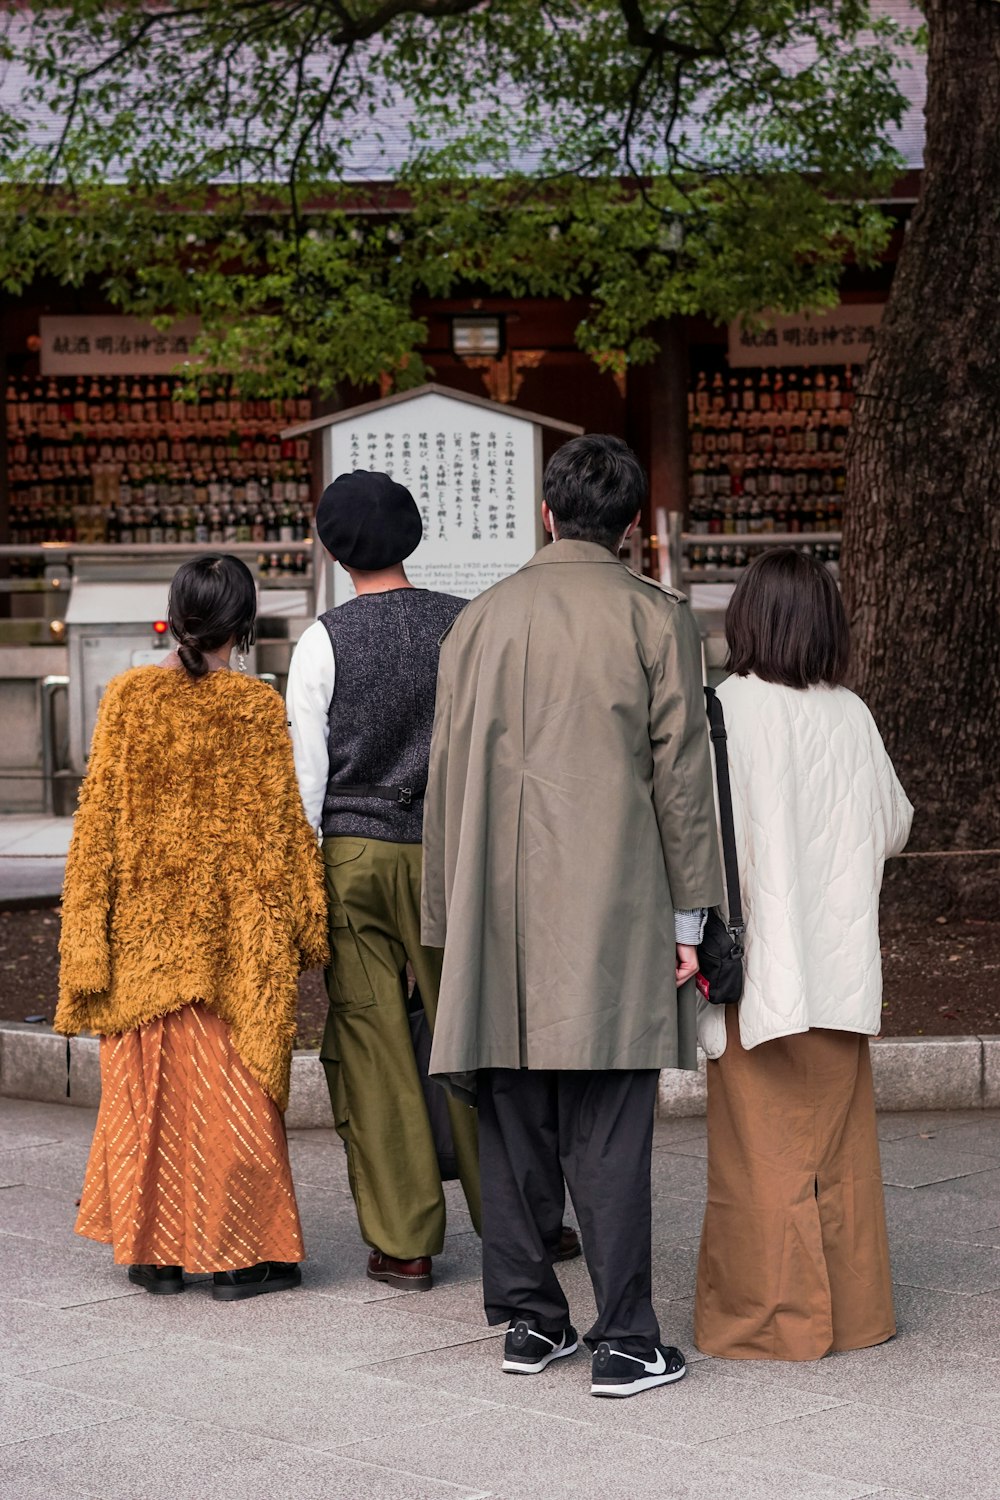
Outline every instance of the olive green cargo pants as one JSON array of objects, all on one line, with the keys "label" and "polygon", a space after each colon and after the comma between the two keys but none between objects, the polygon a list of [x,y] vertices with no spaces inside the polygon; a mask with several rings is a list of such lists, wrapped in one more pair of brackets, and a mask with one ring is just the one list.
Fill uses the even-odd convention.
[{"label": "olive green cargo pants", "polygon": [[[407,1010],[406,963],[412,967],[429,1026],[433,1030],[441,972],[441,951],[423,947],[420,940],[421,845],[335,836],[324,841],[323,851],[329,907],[331,966],[327,973],[330,1008],[321,1050],[337,1130],[347,1147],[349,1178],[363,1238],[371,1246],[394,1258],[409,1259],[440,1254],[445,1233],[445,1200],[423,1089],[415,1058]],[[448,1104],[459,1174],[474,1225],[480,1231],[481,1212],[476,1115],[472,1109],[449,1098]]]}]

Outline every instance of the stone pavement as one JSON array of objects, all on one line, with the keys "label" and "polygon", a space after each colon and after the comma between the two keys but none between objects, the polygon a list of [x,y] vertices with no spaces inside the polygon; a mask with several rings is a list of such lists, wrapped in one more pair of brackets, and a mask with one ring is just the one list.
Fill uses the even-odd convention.
[{"label": "stone pavement", "polygon": [[0,815],[0,903],[14,901],[25,903],[34,900],[51,901],[59,895],[64,877],[65,862],[73,825],[73,818],[56,818],[37,815]]},{"label": "stone pavement", "polygon": [[[155,1299],[131,1287],[105,1248],[76,1239],[71,1227],[94,1116],[85,1109],[0,1099],[0,1491],[5,1500],[185,1500],[562,1500],[631,1500],[645,1495],[692,1500],[850,1500],[850,1496],[1000,1498],[1000,1111],[883,1116],[881,1125],[900,1332],[891,1344],[806,1365],[720,1362],[697,1357],[692,1340],[692,1287],[704,1189],[704,1121],[661,1121],[654,1154],[656,1295],[665,1337],[686,1349],[692,1369],[683,1383],[616,1404],[588,1395],[589,1361],[582,1353],[534,1379],[500,1374],[498,1340],[481,1320],[476,1239],[452,1189],[449,1239],[432,1293],[403,1294],[366,1281],[341,1150],[332,1131],[293,1132],[292,1157],[310,1255],[303,1290],[237,1304],[215,1304],[201,1282],[179,1297]],[[579,1262],[561,1268],[579,1327],[593,1314],[585,1270]]]}]

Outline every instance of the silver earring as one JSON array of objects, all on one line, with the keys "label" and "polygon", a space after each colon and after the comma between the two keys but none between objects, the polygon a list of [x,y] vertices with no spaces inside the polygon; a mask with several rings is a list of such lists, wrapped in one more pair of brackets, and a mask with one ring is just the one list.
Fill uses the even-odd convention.
[{"label": "silver earring", "polygon": [[246,662],[246,657],[242,651],[237,651],[237,665],[239,671],[245,673],[247,669]]}]

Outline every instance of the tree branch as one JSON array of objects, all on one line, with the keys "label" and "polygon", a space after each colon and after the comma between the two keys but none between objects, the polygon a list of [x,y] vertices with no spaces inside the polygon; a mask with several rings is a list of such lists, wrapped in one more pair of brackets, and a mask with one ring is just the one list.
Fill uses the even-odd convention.
[{"label": "tree branch", "polygon": [[627,39],[632,46],[649,53],[655,58],[667,55],[690,61],[724,55],[724,49],[718,40],[713,45],[699,46],[677,40],[669,35],[666,29],[670,17],[666,16],[655,29],[649,29],[642,11],[641,0],[619,0],[621,12],[626,24]]}]

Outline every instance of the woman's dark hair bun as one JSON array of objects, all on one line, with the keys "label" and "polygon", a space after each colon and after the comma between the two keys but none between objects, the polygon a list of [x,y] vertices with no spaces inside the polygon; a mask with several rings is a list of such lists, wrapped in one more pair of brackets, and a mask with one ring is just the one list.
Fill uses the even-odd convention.
[{"label": "woman's dark hair bun", "polygon": [[178,657],[187,674],[192,678],[197,680],[207,675],[209,668],[205,655],[198,647],[183,641],[178,646]]},{"label": "woman's dark hair bun", "polygon": [[257,602],[256,589],[252,574],[239,558],[226,554],[204,556],[190,560],[179,567],[171,583],[168,605],[168,623],[178,645],[178,657],[188,676],[196,680],[205,677],[209,670],[206,654],[219,649],[234,640],[241,651],[254,643]]}]

